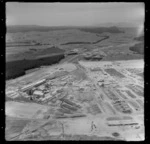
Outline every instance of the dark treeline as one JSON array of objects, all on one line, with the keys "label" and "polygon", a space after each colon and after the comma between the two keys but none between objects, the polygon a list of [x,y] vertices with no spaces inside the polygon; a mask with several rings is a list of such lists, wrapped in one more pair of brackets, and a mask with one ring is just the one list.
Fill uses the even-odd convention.
[{"label": "dark treeline", "polygon": [[96,44],[104,40],[109,38],[109,36],[108,36],[104,37],[104,38],[92,43],[92,44]]},{"label": "dark treeline", "polygon": [[68,42],[60,45],[67,45],[80,44],[91,44],[91,42]]},{"label": "dark treeline", "polygon": [[6,64],[6,80],[15,78],[20,76],[25,75],[25,71],[31,69],[39,67],[45,65],[51,65],[57,63],[66,56],[63,55],[65,54],[59,54],[61,55],[57,55],[43,58],[30,60],[25,59],[23,60],[8,62]]},{"label": "dark treeline", "polygon": [[97,27],[85,28],[87,27],[83,28],[79,28],[81,31],[95,33],[100,33],[98,34],[106,32],[111,33],[123,33],[125,32],[121,30],[117,27],[113,26],[114,27]]},{"label": "dark treeline", "polygon": [[60,45],[70,45],[73,44],[71,45],[76,44],[96,44],[104,40],[109,38],[109,36],[108,36],[104,37],[104,38],[94,42],[68,42]]}]

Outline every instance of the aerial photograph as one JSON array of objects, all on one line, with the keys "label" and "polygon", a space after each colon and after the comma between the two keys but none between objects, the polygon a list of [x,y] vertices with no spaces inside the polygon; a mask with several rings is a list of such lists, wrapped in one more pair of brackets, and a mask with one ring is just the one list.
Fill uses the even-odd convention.
[{"label": "aerial photograph", "polygon": [[5,98],[5,140],[8,141],[104,141],[145,141],[144,108],[144,34],[145,12],[145,6],[143,2],[129,3],[122,2],[92,3],[59,3],[61,2],[47,3],[6,2],[6,45]]}]

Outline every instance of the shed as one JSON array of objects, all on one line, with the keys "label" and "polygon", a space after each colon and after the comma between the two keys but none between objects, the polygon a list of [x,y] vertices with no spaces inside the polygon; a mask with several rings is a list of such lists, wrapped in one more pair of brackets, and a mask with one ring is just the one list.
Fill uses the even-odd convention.
[{"label": "shed", "polygon": [[39,96],[43,96],[43,92],[41,91],[36,90],[36,92],[35,90],[33,94]]}]

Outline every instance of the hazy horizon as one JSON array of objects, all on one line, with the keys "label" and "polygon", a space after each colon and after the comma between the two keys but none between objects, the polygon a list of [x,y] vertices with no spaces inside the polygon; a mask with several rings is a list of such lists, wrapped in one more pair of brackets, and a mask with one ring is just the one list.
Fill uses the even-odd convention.
[{"label": "hazy horizon", "polygon": [[129,27],[134,28],[139,27],[139,25],[131,23],[126,23],[120,22],[122,23],[102,23],[98,25],[80,25],[82,26],[78,25],[57,25],[59,26],[55,25],[57,26],[51,25],[53,26],[45,25],[31,24],[10,24],[8,25],[6,24],[7,27],[12,26],[13,26],[16,27],[14,26],[20,27],[18,26],[23,27],[21,26],[29,27],[27,26],[31,27],[29,26],[33,27],[31,26],[44,27]]},{"label": "hazy horizon", "polygon": [[145,14],[144,13],[144,3],[124,3],[120,2],[102,3],[27,3],[11,2],[7,2],[6,5],[6,24],[9,25],[27,25],[48,26],[97,26],[107,24],[125,24],[139,26],[139,25],[143,25],[144,21]]}]

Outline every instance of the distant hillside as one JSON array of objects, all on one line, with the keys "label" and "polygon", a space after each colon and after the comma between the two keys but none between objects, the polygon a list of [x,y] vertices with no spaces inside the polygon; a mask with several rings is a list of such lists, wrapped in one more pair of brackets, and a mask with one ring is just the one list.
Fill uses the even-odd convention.
[{"label": "distant hillside", "polygon": [[141,37],[135,37],[134,40],[141,41],[141,43],[136,44],[128,49],[130,49],[130,50],[138,53],[139,54],[144,54],[144,36],[139,36]]},{"label": "distant hillside", "polygon": [[22,26],[17,25],[15,26],[7,26],[6,30],[7,28],[7,33],[12,33],[23,32],[38,31],[45,32],[55,30],[61,30],[68,29],[68,27],[54,27],[40,26],[32,25],[26,26],[20,25]]},{"label": "distant hillside", "polygon": [[143,41],[144,41],[144,36],[142,36],[134,38],[134,40]]},{"label": "distant hillside", "polygon": [[129,48],[130,50],[138,53],[139,54],[144,54],[144,43],[143,42],[141,43],[135,44],[134,46]]},{"label": "distant hillside", "polygon": [[81,31],[95,33],[102,33],[106,32],[113,33],[121,33],[125,32],[123,31],[118,28],[114,26],[112,27],[93,27],[83,28],[79,28]]},{"label": "distant hillside", "polygon": [[44,32],[56,30],[60,30],[73,29],[78,29],[85,32],[98,33],[108,32],[111,33],[121,33],[124,32],[120,30],[116,27],[73,27],[69,26],[71,27],[67,26],[69,27],[65,26],[67,27],[63,26],[57,27],[39,26],[34,25],[28,26],[21,26],[15,25],[17,26],[7,26],[7,33],[12,33],[23,32],[38,31]]}]

